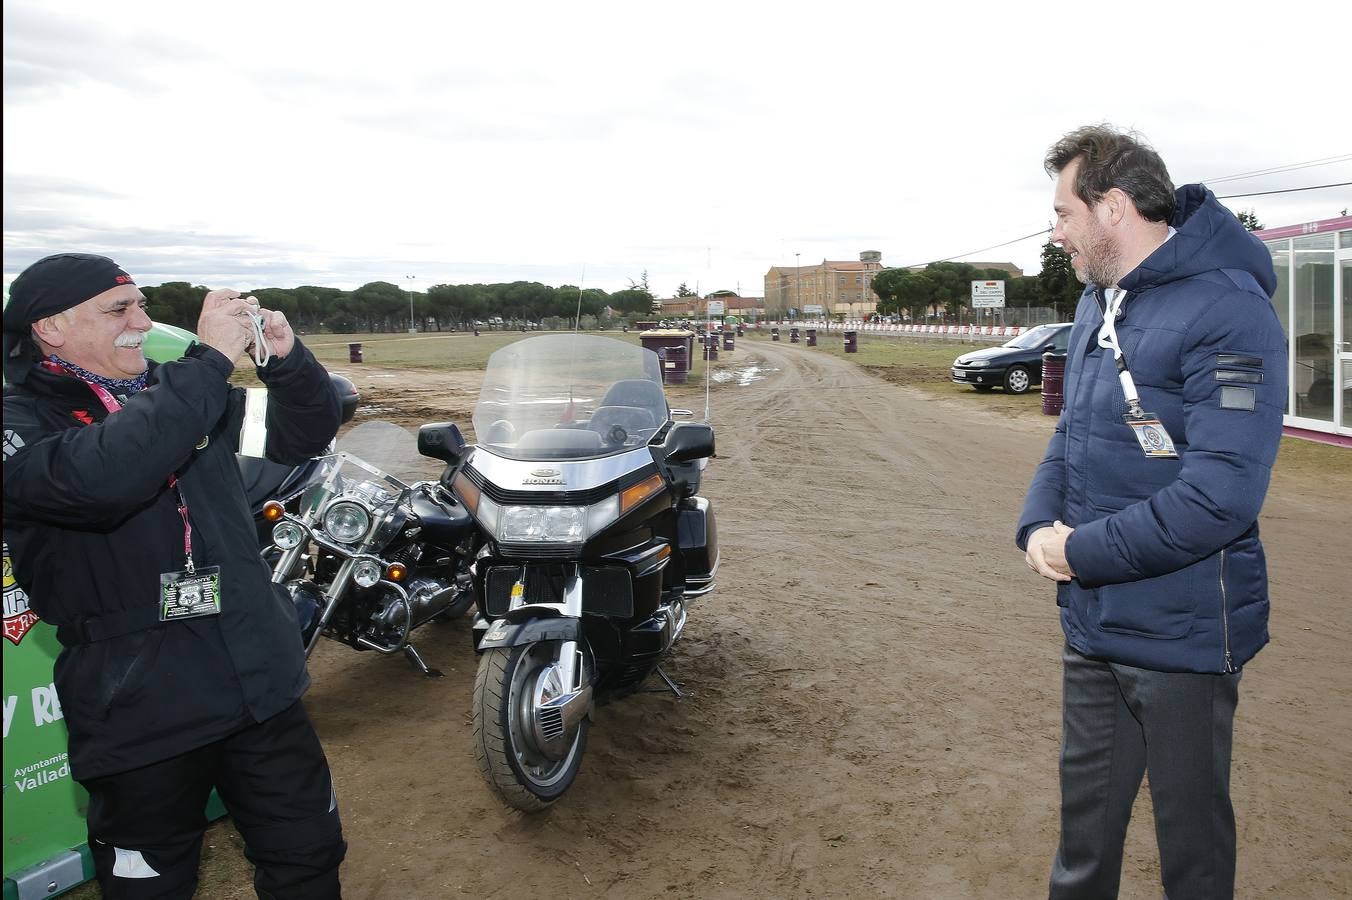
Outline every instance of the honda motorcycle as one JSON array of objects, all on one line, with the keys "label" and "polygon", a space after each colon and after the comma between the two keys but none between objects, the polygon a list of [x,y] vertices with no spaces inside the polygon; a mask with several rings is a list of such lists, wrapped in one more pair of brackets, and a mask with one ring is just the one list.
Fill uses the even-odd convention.
[{"label": "honda motorcycle", "polygon": [[479,661],[473,699],[473,733],[477,761],[488,782],[508,805],[524,811],[540,810],[559,798],[575,779],[584,752],[594,704],[633,691],[654,672],[679,696],[679,689],[659,668],[685,627],[689,603],[713,589],[719,551],[714,516],[708,500],[697,495],[702,469],[715,450],[713,429],[706,424],[674,422],[663,391],[659,358],[651,351],[611,337],[548,334],[515,342],[491,355],[472,420],[479,442],[468,448],[444,425],[424,425],[419,444],[437,449],[449,466],[442,478],[483,535],[473,568],[473,588],[479,611],[472,628]]},{"label": "honda motorcycle", "polygon": [[[270,525],[270,544],[261,552],[273,564],[273,581],[286,589],[297,609],[308,658],[323,635],[357,649],[403,655],[425,675],[439,676],[441,672],[428,666],[410,639],[412,631],[432,621],[460,616],[474,603],[470,571],[477,535],[472,519],[444,486],[434,481],[408,483],[366,460],[406,457],[410,436],[391,423],[365,423],[343,437],[343,447],[362,446],[361,456],[346,449],[310,461],[284,482],[288,490],[262,504],[259,517]],[[459,434],[451,425],[437,436]]]}]

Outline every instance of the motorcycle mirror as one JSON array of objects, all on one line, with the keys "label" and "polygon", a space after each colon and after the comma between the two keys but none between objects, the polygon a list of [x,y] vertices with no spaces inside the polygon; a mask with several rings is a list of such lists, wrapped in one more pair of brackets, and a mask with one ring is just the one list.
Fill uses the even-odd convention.
[{"label": "motorcycle mirror", "polygon": [[333,373],[329,373],[329,377],[340,400],[341,408],[341,423],[348,423],[354,416],[359,404],[359,394],[353,382],[346,377]]},{"label": "motorcycle mirror", "polygon": [[663,445],[666,459],[670,463],[686,462],[697,459],[715,456],[715,448],[714,431],[710,425],[699,423],[675,423],[671,427]]},{"label": "motorcycle mirror", "polygon": [[466,442],[457,425],[453,423],[431,423],[421,426],[418,433],[417,448],[420,455],[441,460],[451,465],[458,464],[466,447]]}]

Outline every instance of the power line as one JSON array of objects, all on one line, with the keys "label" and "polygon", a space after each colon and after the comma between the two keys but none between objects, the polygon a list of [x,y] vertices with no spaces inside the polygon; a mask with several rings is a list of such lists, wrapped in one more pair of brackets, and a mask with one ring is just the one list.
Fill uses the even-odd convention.
[{"label": "power line", "polygon": [[1352,185],[1352,181],[1322,185],[1267,191],[1232,195],[1218,196],[1217,199],[1228,199],[1279,194],[1348,186]]},{"label": "power line", "polygon": [[[900,267],[909,268],[941,262],[954,261],[969,256],[1018,243],[1050,233],[1053,230],[1049,227],[1018,238],[968,252],[936,260]],[[1218,196],[1218,200],[1271,195],[1341,187],[1352,186],[1352,182],[1341,182],[1328,184],[1268,191]]]},{"label": "power line", "polygon": [[1337,156],[1324,158],[1298,163],[1287,164],[1264,169],[1200,180],[1206,184],[1216,184],[1269,174],[1283,173],[1343,162],[1352,161],[1352,153]]},{"label": "power line", "polygon": [[913,268],[919,265],[926,265],[939,262],[952,261],[968,256],[1007,246],[1049,233],[1052,229],[1048,227],[1025,236],[965,253],[937,260],[933,260],[923,263],[919,263],[912,266],[905,266],[901,268]]}]

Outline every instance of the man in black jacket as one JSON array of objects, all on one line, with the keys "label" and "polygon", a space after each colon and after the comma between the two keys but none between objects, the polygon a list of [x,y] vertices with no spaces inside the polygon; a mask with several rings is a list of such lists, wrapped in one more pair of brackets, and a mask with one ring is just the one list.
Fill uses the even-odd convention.
[{"label": "man in black jacket", "polygon": [[4,315],[4,536],[17,579],[38,615],[56,626],[63,649],[55,665],[55,682],[68,729],[71,773],[89,792],[89,843],[105,897],[190,897],[196,885],[206,800],[215,786],[244,839],[260,898],[337,898],[345,848],[328,765],[300,698],[309,683],[296,615],[263,563],[235,457],[243,416],[244,392],[228,383],[236,362],[254,342],[257,315],[274,358],[257,372],[269,389],[266,454],[278,462],[295,463],[326,450],[340,423],[339,401],[325,371],[295,337],[285,318],[230,289],[206,294],[194,344],[179,361],[148,366],[140,347],[150,324],[143,296],[128,274],[106,257],[63,253],[37,261],[14,280]]}]

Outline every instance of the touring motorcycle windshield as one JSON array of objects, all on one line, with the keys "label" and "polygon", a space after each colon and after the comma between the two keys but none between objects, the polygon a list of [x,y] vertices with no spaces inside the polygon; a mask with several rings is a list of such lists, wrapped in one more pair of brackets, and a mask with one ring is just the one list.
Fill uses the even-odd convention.
[{"label": "touring motorcycle windshield", "polygon": [[595,335],[571,334],[538,336],[518,341],[491,354],[473,419],[478,445],[497,455],[517,460],[550,460],[594,458],[620,453],[646,444],[667,421],[669,413],[662,386],[660,362],[654,352],[625,341]]}]

